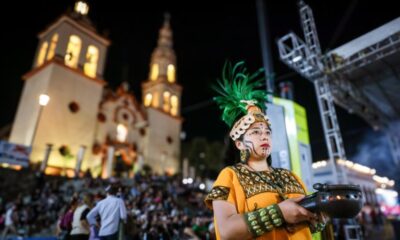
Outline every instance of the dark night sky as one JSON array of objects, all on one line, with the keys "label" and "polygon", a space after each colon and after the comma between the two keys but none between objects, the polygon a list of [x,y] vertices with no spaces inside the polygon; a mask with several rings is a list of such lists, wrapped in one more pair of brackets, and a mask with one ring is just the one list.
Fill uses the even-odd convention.
[{"label": "dark night sky", "polygon": [[[119,85],[123,80],[127,80],[140,101],[140,83],[147,78],[150,56],[156,44],[159,29],[163,21],[163,13],[168,10],[171,14],[171,23],[174,34],[174,46],[177,56],[177,81],[183,86],[182,113],[185,120],[183,126],[189,139],[198,136],[204,136],[211,140],[221,140],[228,129],[220,120],[218,108],[209,101],[213,94],[208,86],[219,76],[225,59],[238,60],[245,60],[249,69],[253,71],[262,66],[256,14],[255,1],[240,1],[243,3],[192,1],[177,5],[177,3],[149,1],[140,6],[137,2],[119,1],[90,1],[90,9],[89,16],[97,26],[100,32],[108,31],[112,44],[109,49],[107,63],[104,77],[111,87]],[[9,11],[12,17],[1,14],[2,48],[0,71],[1,110],[0,127],[13,122],[23,83],[20,77],[30,70],[38,41],[36,35],[68,8],[73,6],[74,0],[42,1],[17,1],[11,6],[2,6],[3,11]],[[306,0],[313,10],[322,49],[332,49],[385,23],[399,16],[400,12],[394,1],[328,1]],[[326,159],[327,155],[313,84],[295,74],[279,61],[275,40],[292,30],[302,37],[296,0],[268,1],[268,13],[275,73],[278,81],[287,80],[294,82],[295,100],[307,109],[313,156],[314,160]],[[381,133],[373,133],[370,127],[358,117],[337,107],[338,116],[348,157],[358,154],[358,146],[364,142],[366,136],[377,136]],[[128,70],[128,75],[123,75],[124,68]],[[347,21],[341,24],[347,15]]]}]

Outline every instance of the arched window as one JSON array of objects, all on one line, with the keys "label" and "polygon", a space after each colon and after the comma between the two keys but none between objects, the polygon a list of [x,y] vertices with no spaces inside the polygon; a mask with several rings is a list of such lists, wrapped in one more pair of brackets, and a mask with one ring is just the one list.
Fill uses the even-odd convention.
[{"label": "arched window", "polygon": [[128,133],[128,130],[126,126],[122,124],[118,124],[117,129],[117,140],[120,142],[126,142],[127,137]]},{"label": "arched window", "polygon": [[159,94],[155,93],[154,92],[153,97],[152,106],[156,108],[160,107],[159,106]]},{"label": "arched window", "polygon": [[52,37],[50,45],[49,52],[47,54],[47,60],[51,60],[55,55],[55,50],[57,45],[58,39],[58,35],[56,32]]},{"label": "arched window", "polygon": [[92,45],[89,45],[86,55],[86,61],[84,65],[84,73],[89,76],[94,78],[96,75],[97,65],[99,56],[99,52],[98,48]]},{"label": "arched window", "polygon": [[172,95],[171,98],[171,115],[176,116],[177,116],[178,112],[178,104],[179,106],[178,97],[176,95]]},{"label": "arched window", "polygon": [[170,94],[171,96],[170,92],[166,91],[163,94],[163,109],[165,112],[169,112],[170,108]]},{"label": "arched window", "polygon": [[175,82],[175,69],[174,65],[170,64],[169,63],[167,70],[167,77],[168,81],[172,83]]},{"label": "arched window", "polygon": [[74,35],[71,35],[69,39],[69,40],[65,57],[65,64],[70,67],[75,68],[78,66],[79,56],[81,48],[81,40],[78,36]]},{"label": "arched window", "polygon": [[147,108],[148,105],[149,107],[152,101],[152,94],[150,93],[148,93],[145,95],[144,104]]},{"label": "arched window", "polygon": [[157,64],[153,64],[151,70],[150,79],[154,81],[157,80],[159,73],[159,65]]},{"label": "arched window", "polygon": [[39,53],[37,62],[37,66],[41,66],[44,62],[46,54],[48,47],[48,42],[46,41],[42,43]]}]

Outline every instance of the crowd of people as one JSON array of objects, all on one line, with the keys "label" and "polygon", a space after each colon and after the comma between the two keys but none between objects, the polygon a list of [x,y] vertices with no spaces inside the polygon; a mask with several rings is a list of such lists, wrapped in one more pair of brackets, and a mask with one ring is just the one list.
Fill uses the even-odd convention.
[{"label": "crowd of people", "polygon": [[13,236],[57,236],[59,240],[74,239],[99,239],[102,230],[100,226],[109,225],[102,222],[106,218],[100,214],[115,214],[94,208],[100,207],[100,201],[105,200],[111,196],[120,201],[125,209],[126,215],[120,213],[118,218],[112,221],[118,230],[117,239],[135,239],[213,239],[215,235],[212,220],[212,214],[204,205],[205,192],[199,189],[198,183],[183,184],[181,177],[138,173],[131,179],[104,179],[87,177],[73,180],[59,177],[45,180],[41,179],[34,189],[28,194],[22,193],[12,199],[0,202],[0,226],[2,239]]},{"label": "crowd of people", "polygon": [[[88,219],[88,215],[100,201],[106,199],[110,193],[116,198],[121,199],[126,210],[126,217],[122,216],[122,220],[114,220],[118,229],[118,239],[148,239],[167,239],[215,239],[215,233],[212,215],[211,211],[205,207],[204,200],[207,193],[199,188],[199,183],[184,184],[181,177],[150,174],[136,174],[132,179],[118,179],[114,178],[106,180],[99,178],[93,178],[89,175],[83,178],[75,179],[37,175],[32,190],[9,196],[4,195],[7,191],[0,192],[0,240],[28,237],[50,237],[61,240],[79,240],[83,239],[100,240],[99,231],[102,223],[97,215],[95,227],[90,227],[91,223]],[[384,217],[377,206],[373,208],[366,205],[357,218],[352,220],[359,222],[364,237],[372,236],[372,232],[378,228],[383,228]],[[111,193],[109,186],[113,186]],[[335,230],[340,233],[340,229]]]}]

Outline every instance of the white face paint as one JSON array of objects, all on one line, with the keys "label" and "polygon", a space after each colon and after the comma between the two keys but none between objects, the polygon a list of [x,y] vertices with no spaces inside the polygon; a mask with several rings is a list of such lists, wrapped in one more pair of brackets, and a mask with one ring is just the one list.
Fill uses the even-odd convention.
[{"label": "white face paint", "polygon": [[245,148],[250,150],[250,158],[257,160],[265,159],[271,154],[272,146],[271,135],[271,131],[268,126],[265,122],[254,122],[247,130],[243,136],[243,144],[247,147]]}]

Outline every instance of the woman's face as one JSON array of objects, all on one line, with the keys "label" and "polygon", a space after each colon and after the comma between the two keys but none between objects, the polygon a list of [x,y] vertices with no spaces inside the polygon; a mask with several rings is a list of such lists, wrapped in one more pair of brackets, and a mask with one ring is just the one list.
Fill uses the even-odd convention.
[{"label": "woman's face", "polygon": [[254,122],[244,134],[241,143],[238,147],[241,150],[248,149],[250,152],[250,159],[258,160],[265,159],[271,154],[272,145],[271,138],[271,131],[268,126],[265,122]]}]

